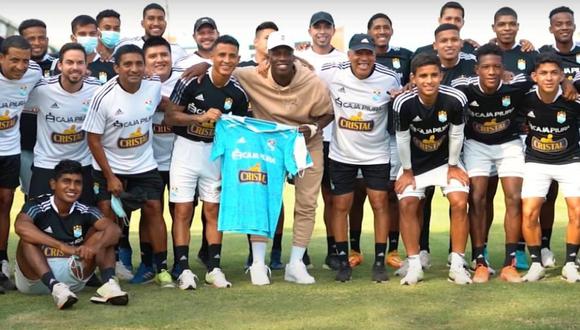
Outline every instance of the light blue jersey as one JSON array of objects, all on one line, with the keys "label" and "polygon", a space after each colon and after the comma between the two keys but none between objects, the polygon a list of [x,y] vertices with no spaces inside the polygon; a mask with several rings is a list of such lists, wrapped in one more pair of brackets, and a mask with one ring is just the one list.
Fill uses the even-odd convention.
[{"label": "light blue jersey", "polygon": [[228,115],[223,115],[216,125],[215,138],[212,153],[212,160],[222,156],[222,187],[218,223],[218,230],[258,235],[272,238],[275,233],[278,220],[281,209],[283,189],[287,172],[294,175],[300,171],[313,165],[308,153],[302,134],[294,127],[251,118]]}]

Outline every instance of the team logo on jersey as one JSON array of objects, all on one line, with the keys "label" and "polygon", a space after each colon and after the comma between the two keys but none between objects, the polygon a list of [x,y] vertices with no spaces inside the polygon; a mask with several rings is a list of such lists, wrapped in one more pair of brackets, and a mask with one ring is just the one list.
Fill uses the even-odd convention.
[{"label": "team logo on jersey", "polygon": [[108,76],[106,72],[99,72],[99,81],[102,83],[106,83],[108,79]]},{"label": "team logo on jersey", "polygon": [[77,132],[77,127],[73,123],[69,128],[65,129],[62,133],[58,133],[54,132],[51,135],[51,141],[56,144],[71,144],[80,142],[85,139],[85,132],[82,130]]},{"label": "team logo on jersey", "polygon": [[141,129],[139,126],[135,131],[130,134],[128,138],[122,138],[118,139],[117,146],[121,149],[125,149],[138,147],[143,145],[148,142],[149,138],[149,132],[143,133],[142,134]]},{"label": "team logo on jersey", "polygon": [[502,105],[505,107],[509,107],[511,104],[511,99],[509,95],[502,97]]},{"label": "team logo on jersey", "polygon": [[165,124],[165,123],[164,119],[160,124],[157,124],[153,123],[153,133],[156,134],[169,134],[173,133],[172,127]]},{"label": "team logo on jersey", "polygon": [[447,112],[444,110],[442,110],[438,112],[438,118],[439,122],[444,123],[447,121]]},{"label": "team logo on jersey", "polygon": [[10,113],[9,110],[5,110],[4,114],[0,116],[0,130],[6,130],[12,128],[17,124],[18,120],[18,116],[10,117]]},{"label": "team logo on jersey", "polygon": [[153,109],[153,104],[151,99],[147,99],[145,102],[145,109],[148,111],[152,111]]},{"label": "team logo on jersey", "polygon": [[344,87],[340,87],[338,90],[339,93],[346,93],[346,91]]},{"label": "team logo on jersey", "polygon": [[200,123],[195,123],[191,125],[188,126],[187,130],[187,134],[203,138],[208,138],[210,139],[214,137],[215,131],[215,123],[211,122],[206,122],[199,124]]},{"label": "team logo on jersey", "polygon": [[337,125],[341,128],[354,131],[369,132],[374,128],[374,121],[366,121],[364,120],[362,112],[359,112],[355,115],[353,115],[348,118],[340,117]]},{"label": "team logo on jersey", "polygon": [[25,85],[21,85],[23,86],[20,86],[19,90],[19,94],[22,96],[26,96],[28,92],[28,87]]},{"label": "team logo on jersey", "polygon": [[50,109],[58,109],[60,108],[58,104],[55,102],[50,106]]},{"label": "team logo on jersey", "polygon": [[557,122],[560,124],[564,124],[562,123],[566,122],[566,112],[564,111],[558,111],[557,114]]},{"label": "team logo on jersey", "polygon": [[246,170],[239,171],[239,179],[240,183],[259,183],[267,185],[268,179],[267,173],[262,172],[260,163],[256,163],[255,165]]},{"label": "team logo on jersey", "polygon": [[276,140],[274,139],[268,139],[266,144],[268,149],[272,151],[274,151],[276,146]]},{"label": "team logo on jersey", "polygon": [[505,130],[509,127],[510,123],[509,119],[502,121],[498,123],[495,118],[494,118],[489,121],[482,123],[484,124],[478,123],[473,123],[473,130],[481,134],[492,134],[500,132]]},{"label": "team logo on jersey", "polygon": [[171,186],[170,189],[170,193],[171,197],[177,197],[179,192],[179,188],[176,186]]},{"label": "team logo on jersey", "polygon": [[373,95],[372,94],[372,99],[375,101],[380,101],[381,93],[381,91],[376,89],[372,91]]},{"label": "team logo on jersey", "polygon": [[392,61],[393,68],[398,69],[402,68],[401,67],[400,59],[398,58],[393,58]]},{"label": "team logo on jersey", "polygon": [[82,110],[83,112],[87,112],[88,111],[91,99],[87,99],[82,102]]},{"label": "team logo on jersey", "polygon": [[80,225],[75,225],[73,228],[73,234],[75,238],[78,238],[82,236],[82,226]]},{"label": "team logo on jersey", "polygon": [[204,101],[204,97],[203,94],[200,94],[196,96],[195,99],[200,101]]},{"label": "team logo on jersey", "polygon": [[43,75],[44,78],[49,78],[50,76],[50,70],[44,70]]},{"label": "team logo on jersey", "polygon": [[228,97],[228,98],[225,99],[224,104],[224,110],[229,111],[231,108],[233,103],[233,99]]},{"label": "team logo on jersey", "polygon": [[524,59],[518,59],[517,64],[518,69],[523,71],[524,70],[526,69],[526,60]]},{"label": "team logo on jersey", "polygon": [[553,141],[553,134],[549,134],[544,138],[532,137],[531,142],[531,146],[534,150],[545,153],[558,153],[564,151],[568,145],[568,141],[564,138],[559,140]]},{"label": "team logo on jersey", "polygon": [[438,141],[435,136],[436,135],[430,135],[428,139],[421,139],[417,137],[413,137],[413,141],[416,146],[417,147],[421,150],[427,152],[433,152],[438,150],[439,148],[443,143],[445,141],[446,135],[443,135]]}]

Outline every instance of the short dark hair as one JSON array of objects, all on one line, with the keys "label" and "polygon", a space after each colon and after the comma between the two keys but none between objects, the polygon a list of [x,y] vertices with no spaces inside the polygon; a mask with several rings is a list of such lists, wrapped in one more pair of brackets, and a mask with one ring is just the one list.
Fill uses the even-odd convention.
[{"label": "short dark hair", "polygon": [[270,21],[267,21],[263,22],[256,27],[255,33],[256,35],[261,31],[267,29],[271,29],[277,31],[279,31],[279,29],[277,25],[274,22]]},{"label": "short dark hair", "polygon": [[449,30],[454,30],[458,32],[458,34],[460,30],[459,29],[456,25],[448,23],[445,23],[440,25],[435,29],[434,34],[435,38],[436,37],[438,33]]},{"label": "short dark hair", "polygon": [[414,75],[415,74],[418,68],[429,65],[435,65],[439,70],[441,66],[441,62],[438,56],[434,54],[430,53],[420,53],[412,59],[411,64],[411,71]]},{"label": "short dark hair", "polygon": [[116,11],[111,9],[107,9],[102,11],[97,14],[96,19],[97,25],[99,25],[104,18],[114,17],[120,20],[120,14]]},{"label": "short dark hair", "polygon": [[550,19],[555,15],[561,13],[568,13],[573,16],[574,16],[574,14],[573,10],[566,6],[560,6],[550,11],[549,15],[549,19]]},{"label": "short dark hair", "polygon": [[116,65],[120,65],[123,55],[133,53],[139,54],[142,58],[144,61],[144,54],[143,50],[139,47],[133,44],[122,45],[114,54],[115,62]]},{"label": "short dark hair", "polygon": [[476,51],[476,56],[478,63],[482,57],[488,55],[495,55],[499,56],[503,59],[504,52],[503,51],[498,45],[490,43],[489,43],[479,47]]},{"label": "short dark hair", "polygon": [[518,17],[518,16],[515,10],[510,7],[501,7],[503,8],[498,9],[494,15],[494,22],[496,22],[499,17],[504,16],[513,16],[517,21]]},{"label": "short dark hair", "polygon": [[367,30],[370,30],[374,22],[374,20],[381,18],[386,19],[392,27],[392,22],[390,18],[386,14],[382,13],[376,13],[370,18],[367,24]]},{"label": "short dark hair", "polygon": [[164,14],[165,16],[165,10],[162,6],[157,3],[151,3],[144,7],[142,14],[144,19],[147,11],[152,10],[161,10]]},{"label": "short dark hair", "polygon": [[53,180],[57,180],[61,177],[66,174],[77,174],[82,176],[82,165],[77,161],[72,160],[68,159],[64,159],[66,160],[62,160],[55,166],[53,176]]},{"label": "short dark hair", "polygon": [[157,46],[165,46],[171,54],[171,45],[165,38],[158,36],[155,37],[151,37],[146,40],[143,45],[143,52],[144,54],[147,50],[149,48]]},{"label": "short dark hair", "polygon": [[457,2],[453,1],[451,1],[446,3],[441,7],[440,14],[440,18],[442,18],[445,10],[448,9],[456,9],[461,10],[462,14],[462,18],[464,18],[465,14],[465,11],[463,6]]},{"label": "short dark hair", "polygon": [[239,44],[237,40],[233,37],[229,35],[223,35],[219,37],[215,40],[214,47],[219,44],[226,44],[235,46],[239,51]]},{"label": "short dark hair", "polygon": [[541,64],[552,63],[557,65],[560,69],[561,70],[563,70],[562,59],[554,53],[550,52],[546,52],[544,53],[540,53],[537,57],[535,61],[535,65],[534,70],[535,71],[538,69]]},{"label": "short dark hair", "polygon": [[74,43],[70,42],[72,43],[67,43],[62,46],[59,52],[59,56],[58,60],[61,64],[64,57],[65,53],[71,50],[77,50],[82,51],[86,60],[86,52],[84,48],[81,44],[77,43]]},{"label": "short dark hair", "polygon": [[29,19],[22,21],[19,26],[18,29],[19,34],[22,35],[24,30],[25,30],[32,27],[40,27],[46,29],[46,24],[42,21],[38,19]]},{"label": "short dark hair", "polygon": [[88,15],[79,15],[72,20],[71,25],[71,30],[73,34],[76,32],[76,28],[80,26],[93,25],[98,26],[97,21],[92,17]]},{"label": "short dark hair", "polygon": [[23,50],[30,50],[31,46],[29,42],[23,37],[19,35],[14,35],[6,38],[2,43],[1,48],[0,46],[0,51],[3,55],[7,55],[9,51],[10,48],[15,48]]}]

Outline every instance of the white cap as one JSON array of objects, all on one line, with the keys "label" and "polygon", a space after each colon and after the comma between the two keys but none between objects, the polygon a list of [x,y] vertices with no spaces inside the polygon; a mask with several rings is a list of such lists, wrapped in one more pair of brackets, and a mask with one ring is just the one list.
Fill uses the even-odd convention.
[{"label": "white cap", "polygon": [[268,50],[281,46],[285,46],[290,48],[294,51],[294,43],[287,35],[283,33],[278,31],[273,31],[268,37],[267,46]]}]

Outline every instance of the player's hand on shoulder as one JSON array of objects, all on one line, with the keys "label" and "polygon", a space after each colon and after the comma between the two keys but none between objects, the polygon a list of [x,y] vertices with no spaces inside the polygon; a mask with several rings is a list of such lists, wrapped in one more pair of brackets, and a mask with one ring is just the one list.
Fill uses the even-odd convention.
[{"label": "player's hand on shoulder", "polygon": [[573,101],[577,100],[578,96],[578,92],[573,84],[570,80],[566,79],[564,79],[561,84],[562,90],[562,96],[568,101]]},{"label": "player's hand on shoulder", "polygon": [[256,70],[258,73],[260,75],[265,78],[267,77],[268,71],[270,68],[270,62],[268,58],[266,58],[261,62],[257,64]]},{"label": "player's hand on shoulder", "polygon": [[395,185],[395,192],[398,194],[402,194],[404,191],[408,186],[412,186],[413,190],[417,189],[416,188],[415,178],[413,173],[412,170],[403,170],[403,174],[396,180]]},{"label": "player's hand on shoulder", "polygon": [[388,94],[392,97],[390,98],[394,99],[406,91],[404,90],[406,89],[402,88],[400,89],[395,89],[388,91]]},{"label": "player's hand on shoulder", "polygon": [[197,76],[198,78],[198,82],[200,82],[203,77],[204,77],[206,72],[210,66],[211,65],[205,62],[200,62],[186,69],[182,74],[182,79],[187,80]]},{"label": "player's hand on shoulder", "polygon": [[509,71],[505,70],[502,77],[502,81],[505,83],[509,83],[513,80],[514,76],[515,76],[513,72]]},{"label": "player's hand on shoulder", "polygon": [[535,47],[534,46],[529,40],[525,39],[521,39],[519,42],[522,51],[525,52],[531,52],[535,51]]},{"label": "player's hand on shoulder", "polygon": [[463,41],[469,44],[475,48],[476,49],[480,47],[481,45],[479,43],[472,39],[463,39]]},{"label": "player's hand on shoulder", "polygon": [[458,181],[465,186],[469,186],[469,178],[467,173],[462,169],[456,165],[455,166],[449,165],[448,167],[448,171],[447,180],[449,184],[452,179],[454,179]]}]

